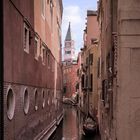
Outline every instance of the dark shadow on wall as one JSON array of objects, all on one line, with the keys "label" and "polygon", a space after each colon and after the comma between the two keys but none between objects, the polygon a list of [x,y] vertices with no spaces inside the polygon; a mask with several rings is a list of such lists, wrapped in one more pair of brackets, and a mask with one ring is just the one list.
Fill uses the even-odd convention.
[{"label": "dark shadow on wall", "polygon": [[0,61],[0,139],[2,140],[3,139],[4,127],[3,129],[4,126],[3,121],[4,123],[3,114],[4,114],[3,111],[3,0],[1,0],[0,3],[0,58],[1,56]]}]

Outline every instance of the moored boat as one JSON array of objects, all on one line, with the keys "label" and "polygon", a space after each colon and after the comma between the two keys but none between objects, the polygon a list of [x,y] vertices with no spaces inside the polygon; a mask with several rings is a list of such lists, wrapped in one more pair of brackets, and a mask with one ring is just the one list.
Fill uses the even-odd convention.
[{"label": "moored boat", "polygon": [[97,125],[96,121],[89,117],[85,119],[85,121],[83,125],[83,130],[86,136],[87,135],[94,135],[97,131]]}]

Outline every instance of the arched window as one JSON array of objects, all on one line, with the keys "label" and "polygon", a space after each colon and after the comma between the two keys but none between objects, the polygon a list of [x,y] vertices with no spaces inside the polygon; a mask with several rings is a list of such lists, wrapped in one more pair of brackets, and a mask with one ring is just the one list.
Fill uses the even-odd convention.
[{"label": "arched window", "polygon": [[10,88],[7,93],[7,116],[11,121],[13,117],[14,116],[15,104],[15,96],[12,89]]},{"label": "arched window", "polygon": [[23,109],[25,114],[27,114],[29,110],[29,102],[30,104],[29,94],[27,89],[25,89],[24,94],[24,102],[23,100],[24,104]]},{"label": "arched window", "polygon": [[35,109],[37,112],[38,108],[38,93],[36,89],[35,91],[35,95],[34,93],[35,99]]},{"label": "arched window", "polygon": [[48,96],[47,94],[48,102],[48,107],[50,104],[50,91],[48,91]]},{"label": "arched window", "polygon": [[45,97],[45,93],[43,89],[42,96],[43,104],[42,105],[43,109],[45,106],[45,100],[46,102]]}]

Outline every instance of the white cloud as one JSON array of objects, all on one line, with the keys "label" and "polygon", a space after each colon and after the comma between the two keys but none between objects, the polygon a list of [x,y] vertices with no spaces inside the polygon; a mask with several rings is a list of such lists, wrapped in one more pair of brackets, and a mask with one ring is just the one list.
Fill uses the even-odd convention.
[{"label": "white cloud", "polygon": [[63,23],[64,28],[69,24],[67,23],[71,22],[72,26],[77,26],[82,20],[81,16],[80,15],[80,7],[76,6],[69,6],[64,8]]}]

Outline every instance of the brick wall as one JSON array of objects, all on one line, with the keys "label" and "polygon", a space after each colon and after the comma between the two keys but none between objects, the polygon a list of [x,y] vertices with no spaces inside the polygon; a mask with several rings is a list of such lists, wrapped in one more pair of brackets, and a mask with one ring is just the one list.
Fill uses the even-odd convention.
[{"label": "brick wall", "polygon": [[[70,64],[72,65],[63,66],[63,82],[65,88],[66,86],[66,93],[64,93],[64,96],[69,97],[71,97],[74,93],[75,95],[76,89],[76,83],[78,82],[78,78],[77,73],[78,65],[76,64]],[[64,81],[65,79],[66,81],[65,83]]]}]

